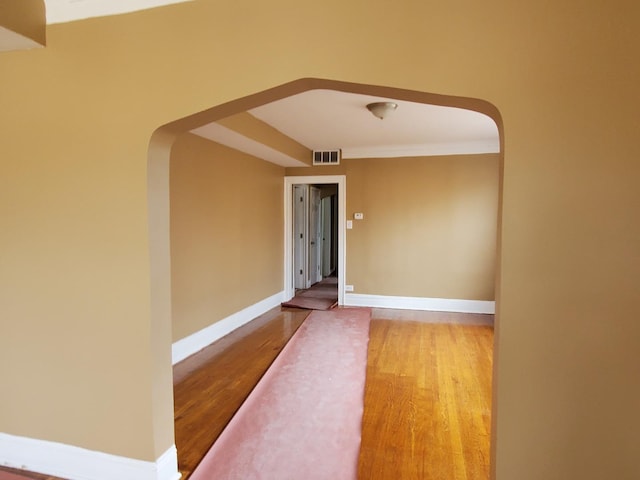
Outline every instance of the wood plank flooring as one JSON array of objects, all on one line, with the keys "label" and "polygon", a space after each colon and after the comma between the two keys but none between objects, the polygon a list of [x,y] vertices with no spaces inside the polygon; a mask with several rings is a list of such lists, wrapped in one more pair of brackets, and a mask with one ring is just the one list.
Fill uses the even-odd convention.
[{"label": "wood plank flooring", "polygon": [[364,479],[487,480],[489,475],[491,388],[493,329],[485,316],[423,312],[374,311],[370,337],[361,450],[359,462],[359,478]]},{"label": "wood plank flooring", "polygon": [[[477,315],[373,309],[369,347],[361,450],[359,461],[359,478],[363,480],[411,479],[422,480],[485,480],[489,478],[491,383],[493,348],[492,316]],[[274,309],[174,367],[175,431],[180,472],[187,478],[288,340],[308,315],[309,311],[290,309]],[[63,480],[49,476],[1,468],[37,480]]]},{"label": "wood plank flooring", "polygon": [[32,472],[28,472],[21,470],[4,467],[0,467],[0,471],[2,471],[10,473],[34,480],[65,480],[60,478],[42,474]]},{"label": "wood plank flooring", "polygon": [[274,309],[228,335],[219,341],[185,360],[174,367],[174,396],[175,434],[179,468],[184,480],[189,476],[276,357],[311,311],[292,309]]},{"label": "wood plank flooring", "polygon": [[[489,443],[493,335],[492,316],[481,315],[373,309],[370,334],[361,453],[359,461],[359,479],[390,479],[486,480],[489,474]],[[245,375],[247,367],[240,368],[232,376],[226,372],[236,360],[225,361],[220,355],[231,355],[231,350],[222,350],[199,365],[201,380],[192,384],[180,382],[181,369],[192,370],[187,364],[175,366],[176,434],[180,469],[186,479],[226,424],[210,424],[210,431],[204,431],[208,439],[185,443],[193,432],[203,428],[200,420],[191,419],[192,426],[185,429],[184,419],[194,414],[179,407],[184,401],[197,405],[206,397],[206,409],[229,408],[229,419],[243,400],[239,394],[233,402],[225,391],[218,392],[212,387],[204,396],[201,389],[214,378],[232,378],[232,388],[249,392],[257,382],[255,373]],[[228,339],[241,353],[242,361],[263,363],[257,370],[263,372],[276,356],[271,354],[265,363],[258,358],[269,350],[243,346],[244,342]],[[251,342],[258,345],[271,342],[269,329],[262,328],[253,333]],[[257,320],[265,323],[282,321],[277,314],[270,320]],[[282,327],[274,327],[275,332],[282,333]],[[287,340],[278,336],[277,343]],[[196,360],[192,357],[185,362],[190,363]],[[293,328],[284,332],[293,334]],[[297,311],[304,316],[309,312]]]}]

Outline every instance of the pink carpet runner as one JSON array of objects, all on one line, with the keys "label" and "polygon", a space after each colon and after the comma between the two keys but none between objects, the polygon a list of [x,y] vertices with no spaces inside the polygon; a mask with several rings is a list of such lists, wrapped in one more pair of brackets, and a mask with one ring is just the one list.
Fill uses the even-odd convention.
[{"label": "pink carpet runner", "polygon": [[190,480],[260,480],[353,480],[357,478],[357,468],[360,443],[370,317],[370,309],[347,308],[312,312],[276,359],[191,476]]}]

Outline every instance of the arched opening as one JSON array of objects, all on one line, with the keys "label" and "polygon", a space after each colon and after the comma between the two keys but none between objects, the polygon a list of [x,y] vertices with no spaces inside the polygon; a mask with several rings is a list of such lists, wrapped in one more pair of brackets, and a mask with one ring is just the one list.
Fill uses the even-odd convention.
[{"label": "arched opening", "polygon": [[[500,140],[500,177],[498,197],[501,206],[502,188],[502,174],[503,128],[499,113],[493,105],[482,100],[438,95],[392,88],[348,83],[317,79],[302,79],[263,92],[239,99],[175,121],[161,127],[153,135],[149,149],[149,215],[152,286],[151,295],[153,330],[153,341],[157,343],[159,336],[154,332],[172,330],[171,300],[172,292],[171,286],[169,177],[172,146],[181,135],[208,124],[240,114],[257,107],[307,91],[321,89],[386,98],[391,98],[404,101],[457,108],[479,112],[493,119],[498,128]],[[171,376],[164,361],[163,365],[156,365],[158,377],[163,388],[170,388]],[[155,351],[162,352],[161,357],[166,359],[168,346],[154,343]],[[499,310],[499,280],[496,278],[496,314]],[[500,259],[500,238],[498,233],[496,250],[498,266]],[[283,273],[281,285],[287,283],[287,274]],[[494,404],[492,419],[495,425],[496,409]],[[496,315],[495,329],[499,329],[499,321]],[[196,342],[189,348],[197,349],[200,345]],[[217,335],[225,334],[223,329]],[[498,232],[500,223],[498,214]]]}]

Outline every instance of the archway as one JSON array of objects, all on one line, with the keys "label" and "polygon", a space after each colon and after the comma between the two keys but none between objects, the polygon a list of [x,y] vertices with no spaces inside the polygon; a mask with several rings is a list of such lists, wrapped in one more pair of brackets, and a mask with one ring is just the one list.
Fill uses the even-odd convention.
[{"label": "archway", "polygon": [[[168,346],[161,340],[171,337],[165,333],[171,330],[171,294],[169,208],[169,170],[171,149],[176,139],[182,134],[199,127],[277,100],[310,90],[321,89],[363,94],[427,104],[452,107],[475,111],[489,116],[497,124],[500,140],[500,171],[502,171],[503,127],[499,112],[493,105],[483,100],[449,96],[384,87],[349,83],[318,79],[301,79],[284,85],[220,105],[164,125],[154,132],[149,146],[148,167],[148,189],[151,275],[152,341],[157,360],[162,359],[154,365],[157,384],[164,395],[171,391],[171,374],[167,364]],[[499,278],[496,282],[496,334],[499,330]],[[500,261],[500,237],[498,233],[497,258],[498,266]],[[499,209],[501,208],[502,184],[500,179],[499,198]],[[496,420],[496,407],[494,403],[492,418],[493,426]],[[494,371],[494,392],[496,380]],[[501,228],[498,220],[498,232]],[[169,423],[174,419],[165,419]]]}]

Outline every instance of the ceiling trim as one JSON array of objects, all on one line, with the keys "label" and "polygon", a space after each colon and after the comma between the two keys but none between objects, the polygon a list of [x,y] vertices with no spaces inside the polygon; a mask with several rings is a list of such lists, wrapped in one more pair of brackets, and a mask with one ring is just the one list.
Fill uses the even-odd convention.
[{"label": "ceiling trim", "polygon": [[496,153],[500,153],[500,146],[498,140],[494,141],[477,141],[431,144],[407,145],[379,147],[366,147],[342,148],[342,158],[385,158],[408,157],[437,156]]}]

